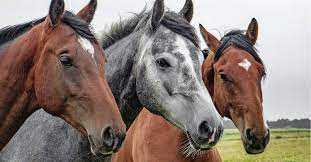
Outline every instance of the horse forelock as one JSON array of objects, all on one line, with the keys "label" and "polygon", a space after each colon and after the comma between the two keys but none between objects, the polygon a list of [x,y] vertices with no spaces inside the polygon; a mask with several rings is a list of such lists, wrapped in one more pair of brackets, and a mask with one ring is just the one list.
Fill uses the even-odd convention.
[{"label": "horse forelock", "polygon": [[223,53],[228,47],[233,46],[240,49],[245,51],[249,53],[255,60],[263,66],[263,76],[267,75],[266,74],[266,70],[264,64],[257,51],[257,50],[250,41],[244,34],[244,31],[242,30],[233,30],[224,35],[226,36],[224,36],[221,40],[221,43],[219,47],[215,53],[214,57],[214,61],[215,61],[219,60]]}]

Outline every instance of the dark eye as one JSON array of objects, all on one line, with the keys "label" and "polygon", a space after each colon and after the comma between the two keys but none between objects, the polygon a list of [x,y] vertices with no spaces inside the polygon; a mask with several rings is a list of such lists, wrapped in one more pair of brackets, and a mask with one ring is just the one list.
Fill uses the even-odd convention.
[{"label": "dark eye", "polygon": [[205,49],[207,50],[202,50],[202,52],[205,60],[208,56],[209,52],[209,50]]},{"label": "dark eye", "polygon": [[71,67],[72,65],[72,61],[70,57],[64,54],[59,56],[59,60],[60,60],[63,66],[67,67]]},{"label": "dark eye", "polygon": [[171,67],[171,66],[167,60],[163,58],[159,58],[161,59],[157,59],[156,63],[162,68],[166,68]]},{"label": "dark eye", "polygon": [[220,72],[219,74],[221,79],[226,82],[232,82],[232,81],[224,72]]}]

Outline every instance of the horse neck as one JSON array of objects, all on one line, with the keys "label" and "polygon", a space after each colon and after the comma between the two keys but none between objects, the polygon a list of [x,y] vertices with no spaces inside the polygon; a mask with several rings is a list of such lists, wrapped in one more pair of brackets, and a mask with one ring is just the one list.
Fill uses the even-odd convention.
[{"label": "horse neck", "polygon": [[6,45],[6,49],[3,49],[0,55],[0,90],[0,135],[0,151],[4,146],[8,142],[31,113],[35,111],[36,105],[35,97],[33,87],[33,72],[34,56],[36,52],[37,39],[39,38],[38,35],[34,35],[34,32],[30,31],[14,40]]},{"label": "horse neck", "polygon": [[136,117],[137,117],[143,106],[139,101],[136,91],[136,80],[135,67],[136,59],[138,54],[139,42],[141,38],[141,33],[136,32],[122,39],[118,42],[106,49],[105,48],[105,53],[108,61],[106,65],[106,78],[111,88],[113,93],[121,112],[122,117],[125,122],[128,129]]}]

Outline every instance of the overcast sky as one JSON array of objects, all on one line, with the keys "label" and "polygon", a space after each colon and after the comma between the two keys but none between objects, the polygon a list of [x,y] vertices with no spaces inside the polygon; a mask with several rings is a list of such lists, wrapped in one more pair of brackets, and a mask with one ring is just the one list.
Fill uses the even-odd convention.
[{"label": "overcast sky", "polygon": [[[225,31],[236,28],[245,29],[253,16],[259,21],[259,39],[256,46],[259,50],[268,70],[268,75],[266,80],[263,84],[264,98],[264,110],[266,118],[270,120],[274,120],[280,118],[311,118],[311,64],[311,4],[311,0],[207,0],[194,0],[195,6],[193,25],[198,27],[198,23],[201,23],[219,38],[219,31],[222,35]],[[9,25],[13,25],[45,16],[48,12],[50,0],[2,0],[0,3],[0,28]],[[146,4],[151,7],[153,0],[98,0],[99,3],[95,18],[92,23],[96,32],[100,33],[101,30],[105,30],[110,23],[131,16],[130,12],[138,12],[142,10]],[[65,0],[67,10],[77,12],[89,1],[87,0]],[[165,0],[166,6],[172,10],[179,11],[184,4],[184,0]]]}]

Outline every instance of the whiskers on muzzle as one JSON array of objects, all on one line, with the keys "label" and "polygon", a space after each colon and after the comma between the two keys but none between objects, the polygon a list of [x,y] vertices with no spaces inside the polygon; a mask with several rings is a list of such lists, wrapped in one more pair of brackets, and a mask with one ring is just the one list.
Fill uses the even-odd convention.
[{"label": "whiskers on muzzle", "polygon": [[185,156],[185,158],[188,158],[195,159],[199,157],[200,157],[208,152],[210,148],[205,149],[203,150],[199,148],[197,148],[193,145],[194,141],[192,141],[190,136],[187,134],[186,133],[186,137],[180,144],[180,145],[178,149],[179,152]]}]

